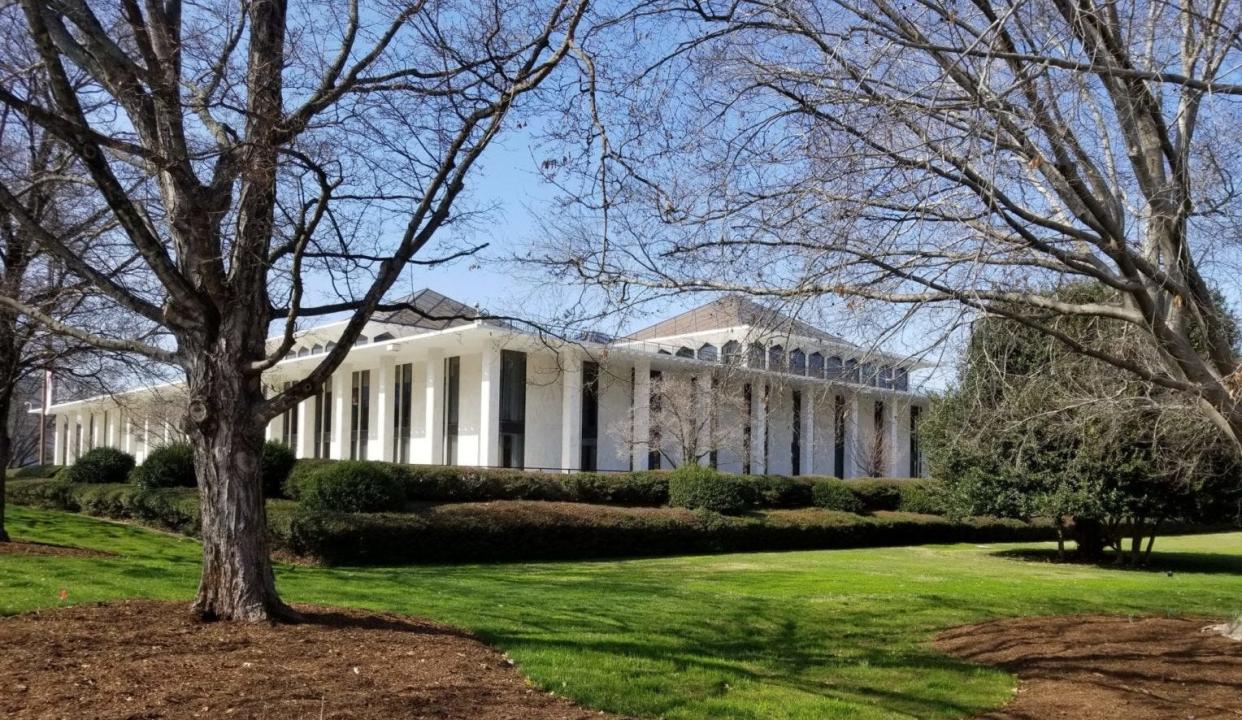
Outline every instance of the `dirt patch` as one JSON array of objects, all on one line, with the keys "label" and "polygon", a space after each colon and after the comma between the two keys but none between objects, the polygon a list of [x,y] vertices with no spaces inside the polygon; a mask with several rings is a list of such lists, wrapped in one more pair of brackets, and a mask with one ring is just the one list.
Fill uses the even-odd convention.
[{"label": "dirt patch", "polygon": [[137,601],[54,609],[0,620],[0,716],[12,720],[57,717],[90,718],[325,718],[359,720],[445,718],[491,720],[600,718],[605,716],[531,688],[505,657],[463,631],[399,616],[299,607],[309,621],[300,625],[278,626],[194,622],[185,604]]},{"label": "dirt patch", "polygon": [[66,556],[89,557],[116,557],[115,553],[97,550],[28,541],[13,541],[0,543],[0,555],[8,554],[13,555]]},{"label": "dirt patch", "polygon": [[1005,707],[984,717],[1000,720],[1030,720],[1047,718],[1153,720],[1177,718],[1202,720],[1242,717],[1242,643],[1200,631],[1210,620],[1154,618],[1131,619],[1106,616],[1073,616],[1008,619],[953,629],[936,637],[936,648],[974,662],[1000,667],[1016,674],[1020,680],[1016,696]]}]

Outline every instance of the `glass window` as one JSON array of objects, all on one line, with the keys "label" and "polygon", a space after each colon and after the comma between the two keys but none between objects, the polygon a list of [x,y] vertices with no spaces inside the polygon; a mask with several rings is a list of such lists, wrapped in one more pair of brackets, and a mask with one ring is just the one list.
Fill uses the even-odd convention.
[{"label": "glass window", "polygon": [[582,419],[580,470],[593,471],[598,470],[599,404],[599,392],[600,370],[598,363],[592,362],[583,362],[582,401],[581,407]]},{"label": "glass window", "polygon": [[799,349],[795,349],[789,354],[790,372],[796,375],[806,375],[806,357],[804,352]]},{"label": "glass window", "polygon": [[393,414],[393,451],[392,455],[394,462],[403,463],[410,463],[410,442],[412,411],[411,405],[412,393],[412,364],[407,363],[396,366],[394,370]]},{"label": "glass window", "polygon": [[701,360],[714,362],[718,360],[718,355],[717,348],[711,344],[705,344],[697,350],[697,357]]},{"label": "glass window", "polygon": [[817,351],[808,356],[808,364],[807,375],[816,378],[824,378],[825,363],[823,355]]},{"label": "glass window", "polygon": [[499,416],[500,466],[508,468],[524,468],[524,438],[526,399],[527,358],[525,353],[511,350],[501,350]]},{"label": "glass window", "polygon": [[725,343],[722,348],[722,360],[725,365],[737,365],[741,363],[741,348],[740,343],[732,340]]},{"label": "glass window", "polygon": [[661,468],[661,435],[659,419],[662,408],[661,384],[662,378],[662,372],[653,370],[650,373],[649,420],[649,436],[648,469],[653,471]]},{"label": "glass window", "polygon": [[352,372],[351,395],[351,425],[350,458],[356,460],[367,460],[367,445],[369,433],[369,414],[370,370],[361,370]]},{"label": "glass window", "polygon": [[[298,435],[298,412],[299,404],[295,404],[282,414],[282,443],[292,450],[296,450]],[[293,386],[293,382],[285,382],[282,390],[287,391]]]},{"label": "glass window", "polygon": [[457,459],[458,439],[460,415],[460,357],[454,356],[445,358],[444,380],[445,384],[444,401],[444,464],[454,464]]},{"label": "glass window", "polygon": [[768,349],[768,360],[767,367],[770,371],[777,372],[782,372],[787,371],[785,354],[783,346],[779,345],[775,345]]},{"label": "glass window", "polygon": [[846,404],[844,398],[840,396],[835,396],[834,403],[834,476],[843,479],[845,472],[846,424]]},{"label": "glass window", "polygon": [[797,476],[801,474],[800,458],[801,452],[801,438],[802,392],[794,390],[792,394],[792,414],[791,453],[791,474]]},{"label": "glass window", "polygon": [[331,378],[318,388],[315,398],[314,433],[314,458],[330,459],[330,451],[332,432],[332,399]]}]

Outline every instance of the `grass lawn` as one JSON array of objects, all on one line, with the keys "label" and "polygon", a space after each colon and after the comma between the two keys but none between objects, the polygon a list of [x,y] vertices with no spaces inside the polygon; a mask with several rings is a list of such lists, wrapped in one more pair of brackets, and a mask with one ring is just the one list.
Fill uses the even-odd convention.
[{"label": "grass lawn", "polygon": [[[1159,539],[1155,561],[1173,573],[1054,565],[1000,554],[1023,546],[937,546],[565,563],[373,568],[278,567],[278,584],[287,600],[368,608],[424,616],[469,628],[506,650],[534,682],[593,707],[642,716],[676,718],[825,718],[960,717],[1002,704],[1011,694],[1015,679],[1003,672],[973,667],[927,649],[927,639],[941,628],[1001,616],[1078,613],[1226,615],[1242,611],[1242,533]],[[10,507],[10,533],[19,538],[83,546],[121,553],[116,559],[0,555],[0,615],[57,605],[62,588],[71,603],[127,597],[191,599],[198,578],[198,547],[195,541],[75,515]]]}]

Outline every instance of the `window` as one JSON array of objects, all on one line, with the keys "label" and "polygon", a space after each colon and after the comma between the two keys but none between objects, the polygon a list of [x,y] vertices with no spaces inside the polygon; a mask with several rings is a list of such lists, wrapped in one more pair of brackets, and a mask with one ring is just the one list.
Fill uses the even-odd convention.
[{"label": "window", "polygon": [[525,353],[517,351],[501,350],[501,361],[499,397],[499,434],[501,467],[520,468],[524,467],[524,440],[526,397],[527,358]]},{"label": "window", "polygon": [[846,426],[846,406],[844,398],[840,396],[834,396],[834,476],[838,478],[844,478],[845,470]]},{"label": "window", "polygon": [[920,406],[912,406],[910,412],[910,477],[921,477],[923,473],[921,451],[919,439],[919,427],[921,419],[922,409]]},{"label": "window", "polygon": [[782,345],[775,345],[768,349],[768,362],[767,367],[770,371],[777,372],[784,372],[787,370],[785,354]]},{"label": "window", "polygon": [[815,352],[808,356],[808,366],[807,375],[814,378],[824,378],[825,363],[824,357],[820,352]]},{"label": "window", "polygon": [[874,408],[874,449],[871,460],[870,475],[877,477],[884,476],[886,448],[884,432],[885,407],[883,402],[877,401]]},{"label": "window", "polygon": [[653,370],[650,373],[649,419],[650,425],[648,457],[648,470],[659,470],[661,466],[661,433],[658,420],[662,407],[662,399],[660,389],[660,385],[662,378],[662,372]]},{"label": "window", "polygon": [[844,367],[843,379],[854,384],[859,382],[859,372],[857,360],[850,359],[845,362]]},{"label": "window", "polygon": [[725,365],[739,365],[741,362],[741,344],[734,340],[730,340],[723,345],[722,350],[722,360]]},{"label": "window", "polygon": [[[294,404],[282,414],[282,443],[287,447],[296,451],[298,436],[298,412],[299,404]],[[282,390],[287,391],[293,386],[293,382],[285,382]]]},{"label": "window", "polygon": [[696,356],[692,348],[682,346],[678,349],[675,354],[678,357],[689,358],[693,358]]},{"label": "window", "polygon": [[802,392],[795,390],[792,394],[792,409],[793,415],[792,419],[791,450],[791,474],[796,476],[801,474],[800,456],[801,452],[801,436]]},{"label": "window", "polygon": [[743,429],[743,447],[742,470],[742,474],[750,474],[752,470],[751,462],[752,454],[752,428],[753,406],[753,393],[751,384],[748,383],[743,386],[744,405],[746,413],[745,423]]},{"label": "window", "polygon": [[806,354],[800,349],[795,349],[789,353],[789,370],[792,374],[799,375],[806,375]]},{"label": "window", "polygon": [[370,370],[361,370],[352,372],[351,395],[351,416],[350,459],[359,460],[367,460],[367,444],[369,433],[369,414]]},{"label": "window", "polygon": [[718,414],[716,400],[719,396],[719,378],[713,376],[710,381],[710,387],[711,391],[709,400],[710,406],[709,431],[710,435],[709,440],[709,466],[713,469],[717,469],[718,465],[718,450],[717,446],[718,430]]},{"label": "window", "polygon": [[701,360],[714,362],[718,360],[718,352],[716,347],[709,343],[700,347],[697,352],[697,357]]},{"label": "window", "polygon": [[110,420],[109,413],[106,409],[103,414],[102,441],[102,446],[110,446],[110,441],[109,431],[110,429]]},{"label": "window", "polygon": [[877,382],[876,367],[870,363],[863,363],[857,367],[859,375],[856,381],[863,385],[876,386]]},{"label": "window", "polygon": [[460,357],[454,356],[445,358],[444,380],[445,384],[444,399],[444,464],[454,464],[457,458],[459,425],[460,417]]},{"label": "window", "polygon": [[904,368],[896,368],[894,371],[894,381],[893,385],[894,389],[901,391],[908,391],[909,387],[908,376],[908,371]]},{"label": "window", "polygon": [[835,356],[831,356],[826,359],[824,375],[826,379],[833,380],[842,379],[844,372],[844,364],[842,358]]},{"label": "window", "polygon": [[893,389],[894,385],[894,367],[886,365],[880,369],[880,387],[887,389]]},{"label": "window", "polygon": [[75,461],[82,453],[82,426],[80,421],[75,421],[74,439],[73,444]]},{"label": "window", "polygon": [[747,367],[761,369],[765,367],[765,359],[766,355],[764,347],[761,343],[755,342],[750,344],[748,351]]},{"label": "window", "polygon": [[332,422],[333,417],[331,380],[329,379],[318,388],[315,399],[314,432],[314,458],[329,459],[331,454]]},{"label": "window", "polygon": [[581,427],[581,444],[580,469],[584,471],[594,471],[598,469],[599,405],[599,393],[600,369],[597,362],[584,362],[582,372]]},{"label": "window", "polygon": [[412,411],[411,403],[412,399],[412,380],[413,366],[409,363],[397,365],[394,369],[393,420],[393,448],[392,457],[394,462],[403,463],[410,463],[410,442]]},{"label": "window", "polygon": [[95,416],[91,414],[88,419],[88,430],[86,442],[87,442],[87,450],[94,449],[94,444]]}]

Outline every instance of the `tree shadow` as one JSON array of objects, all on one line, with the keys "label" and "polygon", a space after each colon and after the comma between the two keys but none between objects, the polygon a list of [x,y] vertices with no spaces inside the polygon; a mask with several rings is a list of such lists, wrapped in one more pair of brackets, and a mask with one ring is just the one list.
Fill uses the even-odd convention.
[{"label": "tree shadow", "polygon": [[993,552],[992,556],[1021,561],[1089,567],[1124,572],[1151,573],[1149,572],[1220,574],[1242,575],[1242,556],[1222,553],[1182,552],[1153,552],[1145,565],[1136,567],[1128,564],[1120,565],[1116,563],[1116,553],[1107,552],[1099,559],[1088,559],[1071,552],[1062,560],[1053,548],[1020,548]]}]

